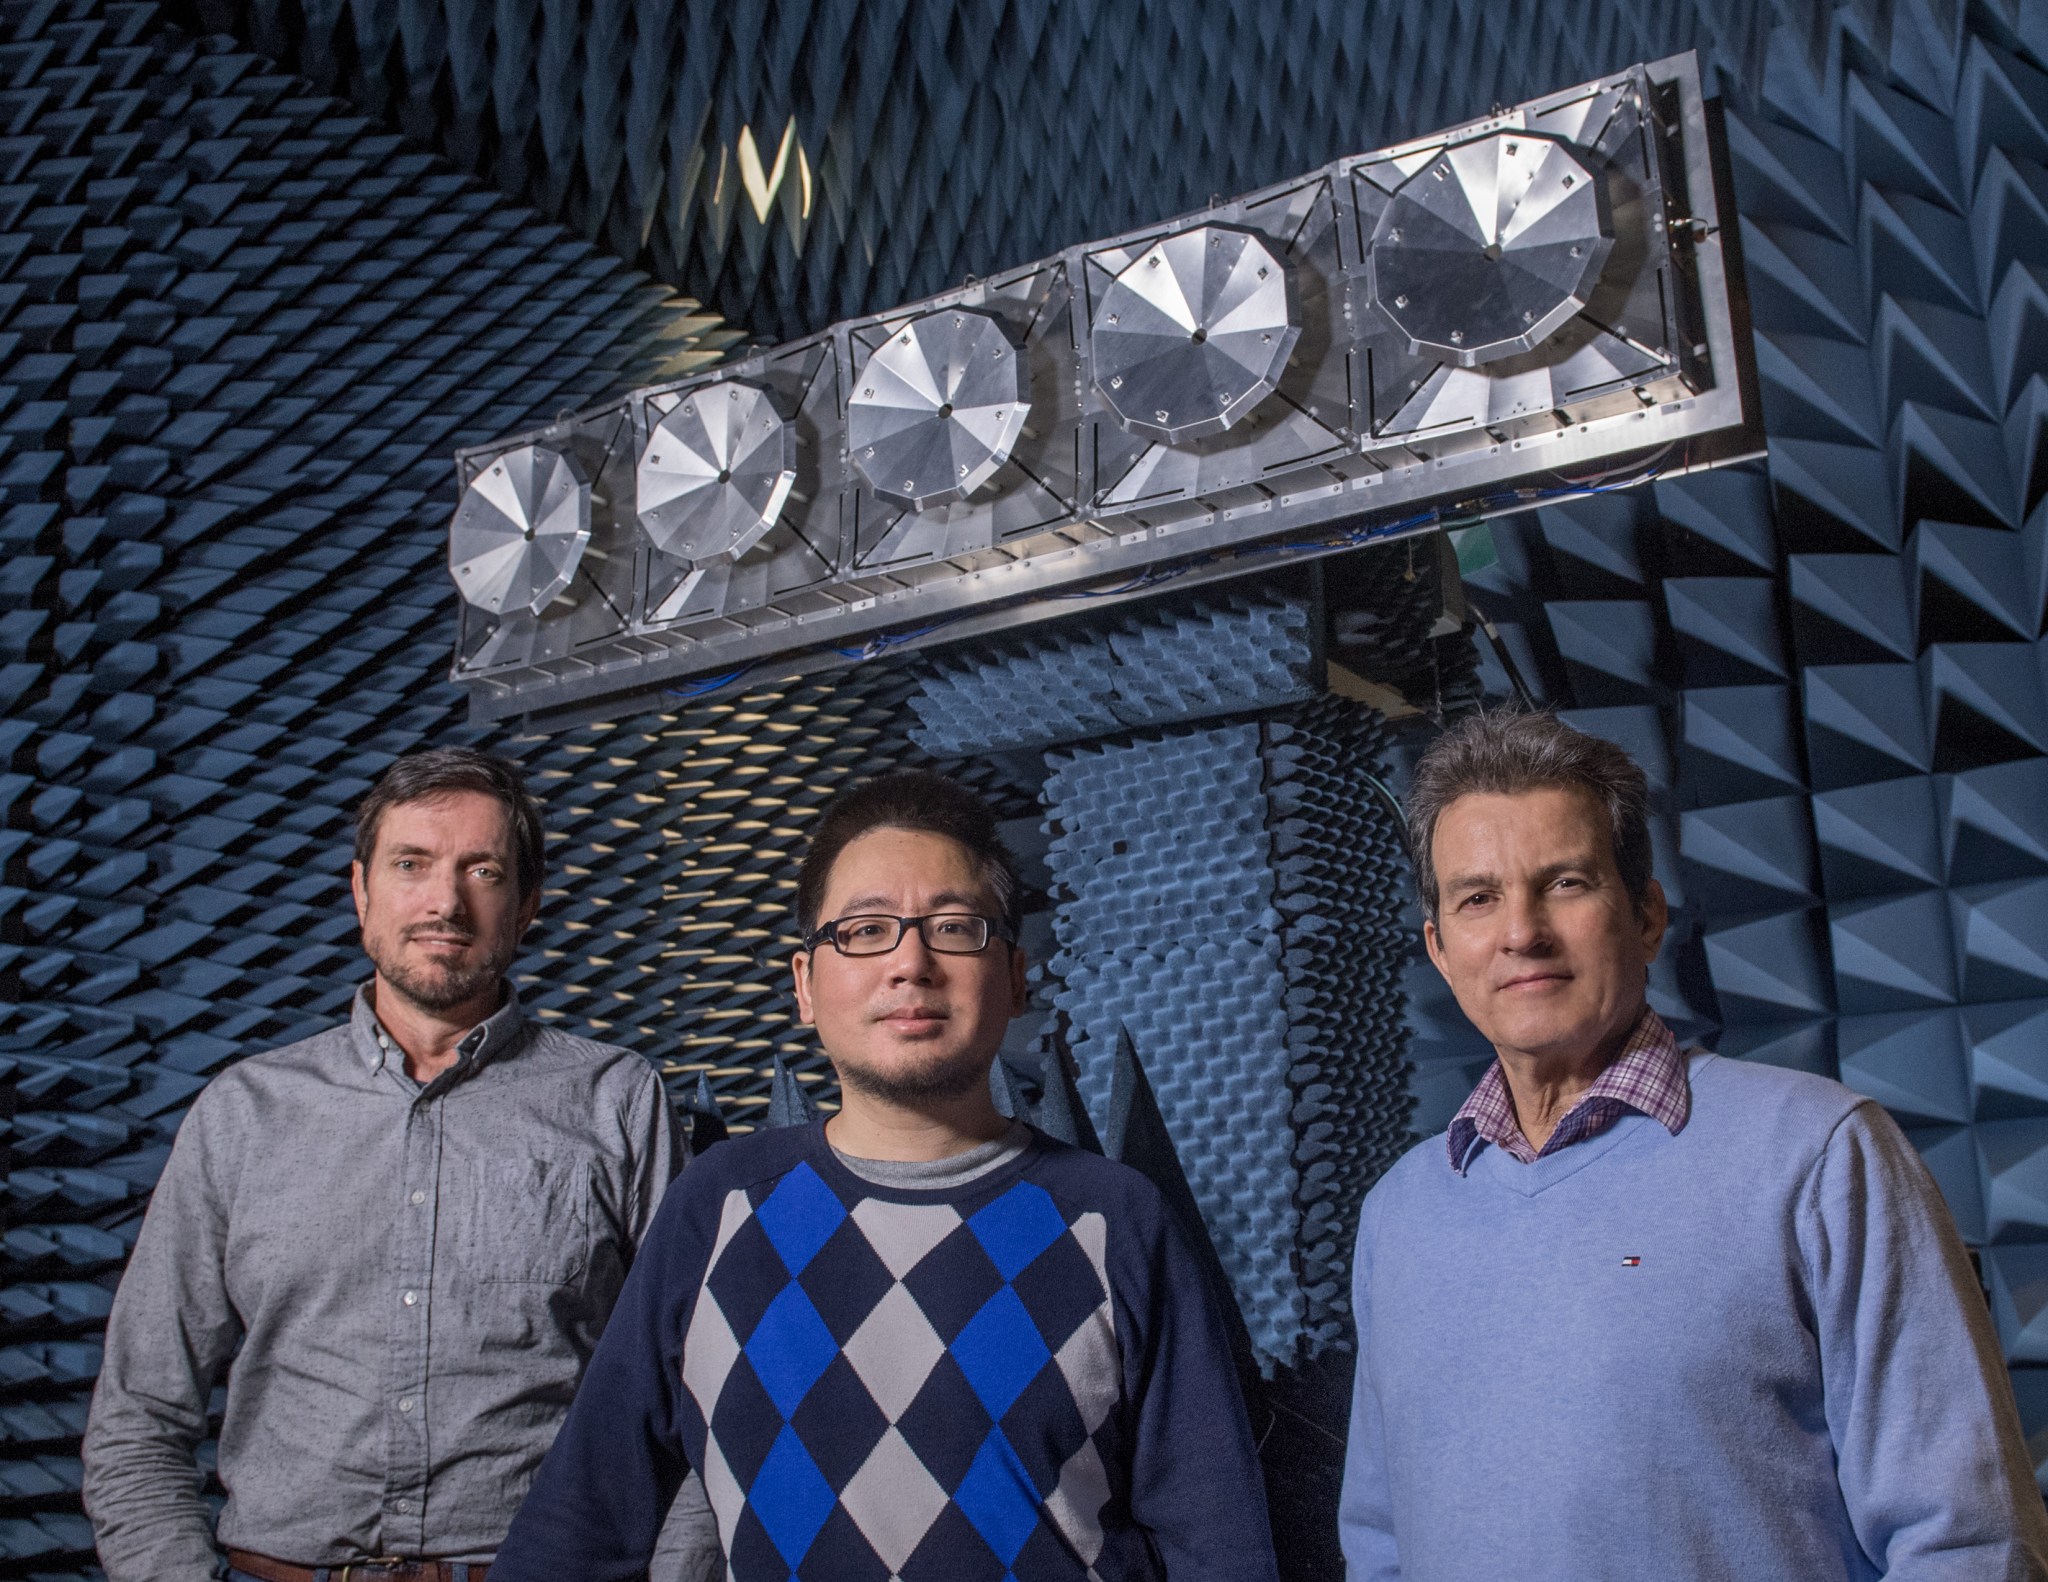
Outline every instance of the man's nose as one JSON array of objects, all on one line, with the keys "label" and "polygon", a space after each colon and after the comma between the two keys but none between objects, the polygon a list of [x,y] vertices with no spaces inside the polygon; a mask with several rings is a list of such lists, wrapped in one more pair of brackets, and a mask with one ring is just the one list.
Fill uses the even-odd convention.
[{"label": "man's nose", "polygon": [[1524,951],[1540,946],[1548,937],[1547,914],[1541,898],[1533,895],[1511,893],[1505,898],[1503,944],[1509,950]]},{"label": "man's nose", "polygon": [[470,921],[462,873],[454,867],[435,870],[431,876],[427,897],[433,917],[467,927]]},{"label": "man's nose", "polygon": [[891,982],[913,981],[918,982],[929,981],[938,967],[937,955],[925,942],[919,926],[906,925],[896,948],[887,957],[888,974]]}]

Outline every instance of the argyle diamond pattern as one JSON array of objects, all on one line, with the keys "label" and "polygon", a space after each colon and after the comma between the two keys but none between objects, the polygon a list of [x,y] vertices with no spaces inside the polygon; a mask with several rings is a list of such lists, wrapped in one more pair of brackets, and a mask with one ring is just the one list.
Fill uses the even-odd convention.
[{"label": "argyle diamond pattern", "polygon": [[703,1476],[735,1582],[821,1578],[1042,1578],[1085,1576],[1102,1549],[1101,1513],[1112,1492],[1098,1438],[1120,1394],[1121,1366],[1107,1271],[1107,1226],[1098,1212],[1067,1217],[1043,1187],[1018,1179],[967,1216],[947,1204],[897,1203],[864,1194],[851,1202],[807,1162],[776,1178],[727,1195],[710,1263],[684,1340],[683,1382],[704,1428]]}]

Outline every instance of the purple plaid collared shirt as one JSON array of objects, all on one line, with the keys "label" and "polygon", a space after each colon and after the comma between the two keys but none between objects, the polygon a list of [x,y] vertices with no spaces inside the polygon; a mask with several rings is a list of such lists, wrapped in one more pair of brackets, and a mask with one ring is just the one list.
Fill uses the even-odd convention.
[{"label": "purple plaid collared shirt", "polygon": [[1685,1057],[1669,1027],[1647,1006],[1617,1059],[1604,1070],[1578,1102],[1561,1119],[1540,1152],[1532,1148],[1520,1129],[1500,1064],[1497,1059],[1453,1119],[1446,1135],[1450,1161],[1457,1173],[1464,1174],[1478,1142],[1492,1143],[1523,1163],[1531,1163],[1605,1130],[1630,1109],[1648,1115],[1675,1136],[1690,1118],[1690,1092]]}]

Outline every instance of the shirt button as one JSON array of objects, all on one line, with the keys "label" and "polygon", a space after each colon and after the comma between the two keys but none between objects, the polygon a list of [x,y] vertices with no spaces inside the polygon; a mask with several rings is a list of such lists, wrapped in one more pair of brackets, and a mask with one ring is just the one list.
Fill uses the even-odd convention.
[{"label": "shirt button", "polygon": [[400,1399],[397,1406],[401,1413],[410,1413],[413,1409],[415,1403],[413,1398],[409,1396]]},{"label": "shirt button", "polygon": [[411,1194],[410,1201],[415,1205],[419,1205],[425,1203],[426,1195],[423,1190],[416,1189]]},{"label": "shirt button", "polygon": [[412,1502],[405,1498],[400,1498],[395,1503],[395,1509],[402,1514],[409,1514],[412,1509]]},{"label": "shirt button", "polygon": [[416,1305],[419,1299],[416,1290],[406,1290],[402,1296],[402,1303],[408,1307]]}]

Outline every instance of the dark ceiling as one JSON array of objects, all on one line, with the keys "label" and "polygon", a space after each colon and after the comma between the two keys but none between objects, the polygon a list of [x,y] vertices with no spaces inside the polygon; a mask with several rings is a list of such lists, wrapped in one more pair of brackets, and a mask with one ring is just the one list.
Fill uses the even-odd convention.
[{"label": "dark ceiling", "polygon": [[171,15],[189,29],[230,33],[691,295],[762,340],[783,339],[1170,214],[1643,59],[1694,46],[1739,98],[1762,89],[1764,43],[1774,22],[1823,37],[1810,0],[1207,0],[783,0],[172,0]]}]

